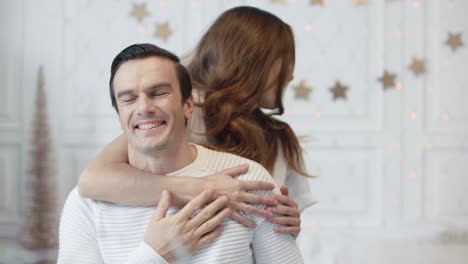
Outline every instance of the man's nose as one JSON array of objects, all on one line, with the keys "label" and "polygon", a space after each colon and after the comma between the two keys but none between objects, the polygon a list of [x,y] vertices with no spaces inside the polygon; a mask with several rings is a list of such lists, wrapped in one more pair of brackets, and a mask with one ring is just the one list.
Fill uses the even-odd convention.
[{"label": "man's nose", "polygon": [[145,95],[146,96],[140,96],[139,100],[138,101],[138,106],[137,111],[138,109],[138,114],[144,115],[154,113],[156,108],[152,101],[149,97]]}]

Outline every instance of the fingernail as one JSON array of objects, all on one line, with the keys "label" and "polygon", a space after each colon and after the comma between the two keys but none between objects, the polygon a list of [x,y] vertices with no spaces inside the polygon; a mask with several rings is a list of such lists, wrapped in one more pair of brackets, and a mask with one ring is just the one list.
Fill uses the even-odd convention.
[{"label": "fingernail", "polygon": [[162,195],[162,197],[160,198],[166,199],[168,196],[168,191],[167,190],[163,190]]},{"label": "fingernail", "polygon": [[255,227],[256,229],[256,224],[250,224],[250,228],[254,229]]}]

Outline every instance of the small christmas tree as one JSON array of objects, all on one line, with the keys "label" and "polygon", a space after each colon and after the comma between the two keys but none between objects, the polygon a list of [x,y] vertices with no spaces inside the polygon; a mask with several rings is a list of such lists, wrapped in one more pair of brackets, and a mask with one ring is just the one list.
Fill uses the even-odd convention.
[{"label": "small christmas tree", "polygon": [[27,186],[25,193],[27,197],[26,209],[24,226],[19,237],[19,241],[24,248],[30,250],[41,250],[56,249],[58,242],[57,236],[58,226],[56,207],[56,182],[54,166],[54,162],[52,156],[52,145],[48,120],[46,94],[43,70],[41,66],[38,71],[37,87],[35,103],[32,137],[30,156],[30,166],[28,171]]}]

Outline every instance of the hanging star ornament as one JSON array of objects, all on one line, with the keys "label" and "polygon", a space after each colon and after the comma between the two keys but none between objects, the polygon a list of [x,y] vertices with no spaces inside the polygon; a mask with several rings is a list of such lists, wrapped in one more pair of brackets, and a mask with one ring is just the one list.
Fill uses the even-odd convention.
[{"label": "hanging star ornament", "polygon": [[149,15],[149,14],[146,9],[146,4],[144,3],[140,4],[133,4],[133,8],[130,14],[130,16],[133,16],[137,21],[141,23],[145,17]]},{"label": "hanging star ornament", "polygon": [[447,41],[444,43],[449,46],[450,46],[451,50],[454,52],[459,48],[465,45],[463,44],[461,33],[453,33],[449,32]]},{"label": "hanging star ornament", "polygon": [[347,100],[347,95],[346,93],[348,89],[349,88],[343,85],[338,81],[336,81],[334,86],[329,89],[332,92],[333,96],[333,100],[336,100],[341,98],[345,100],[346,98]]},{"label": "hanging star ornament", "polygon": [[165,41],[167,41],[170,36],[172,35],[173,31],[170,27],[168,22],[167,22],[160,24],[156,24],[156,28],[154,34],[154,36],[161,39]]},{"label": "hanging star ornament", "polygon": [[418,76],[425,73],[426,71],[425,60],[423,59],[419,59],[415,57],[413,57],[412,62],[409,66],[409,68],[413,73],[416,76]]},{"label": "hanging star ornament", "polygon": [[309,0],[309,4],[312,5],[323,5],[321,6],[325,5],[326,0]]},{"label": "hanging star ornament", "polygon": [[353,2],[352,0],[353,4],[358,5],[363,5],[368,3],[368,0],[353,0]]},{"label": "hanging star ornament", "polygon": [[284,4],[288,1],[284,0],[271,0],[272,3],[280,4]]},{"label": "hanging star ornament", "polygon": [[396,84],[395,79],[396,79],[396,75],[394,74],[392,74],[386,71],[384,71],[384,75],[378,79],[382,84],[384,89],[384,90],[392,88],[395,88]]},{"label": "hanging star ornament", "polygon": [[308,100],[309,99],[309,95],[312,89],[307,83],[307,82],[303,80],[302,79],[298,85],[294,87],[295,93],[295,98],[300,99]]}]

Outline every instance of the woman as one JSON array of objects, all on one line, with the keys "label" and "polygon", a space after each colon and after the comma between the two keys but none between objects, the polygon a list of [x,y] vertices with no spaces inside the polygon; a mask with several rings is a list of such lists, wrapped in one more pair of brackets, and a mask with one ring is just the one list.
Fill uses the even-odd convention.
[{"label": "woman", "polygon": [[[226,195],[230,197],[230,206],[237,211],[233,218],[246,225],[251,225],[252,223],[237,212],[242,210],[250,213],[266,215],[271,222],[281,225],[274,229],[278,232],[297,236],[300,231],[300,210],[315,203],[308,189],[307,175],[304,170],[302,153],[297,137],[287,123],[277,120],[270,114],[265,114],[260,108],[276,110],[275,114],[283,114],[282,96],[287,83],[291,80],[295,61],[294,38],[291,28],[277,17],[265,11],[252,7],[237,7],[226,11],[214,22],[199,42],[187,67],[195,89],[194,98],[198,106],[188,124],[188,132],[191,142],[205,144],[217,150],[233,153],[258,162],[268,170],[278,184],[287,186],[281,188],[282,194],[271,197],[259,197],[247,192],[254,189],[268,189],[273,187],[265,183],[236,181],[233,177],[246,171],[247,167],[237,167],[205,178],[177,177],[157,177],[129,166],[127,159],[127,141],[122,135],[109,145],[104,150],[81,175],[79,187],[82,195],[91,198],[129,205],[156,205],[164,188],[175,195],[176,203],[183,204],[205,189],[210,187],[219,195]],[[270,205],[265,211],[250,205],[255,203]],[[191,187],[183,190],[177,188],[182,183]],[[288,198],[288,188],[292,198]]]}]

